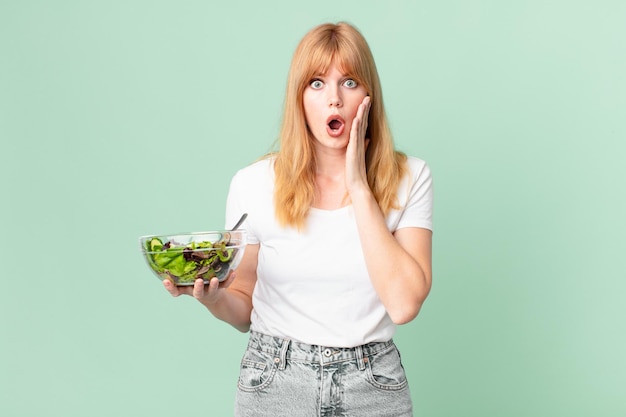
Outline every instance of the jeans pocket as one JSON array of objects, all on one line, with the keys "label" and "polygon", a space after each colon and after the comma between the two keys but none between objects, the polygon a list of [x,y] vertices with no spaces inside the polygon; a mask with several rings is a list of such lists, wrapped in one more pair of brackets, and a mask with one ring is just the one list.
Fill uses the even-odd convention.
[{"label": "jeans pocket", "polygon": [[269,386],[273,379],[277,369],[277,365],[273,357],[263,352],[247,350],[241,362],[238,384],[239,388],[244,391],[251,392],[257,391],[265,388]]},{"label": "jeans pocket", "polygon": [[400,355],[395,345],[391,345],[389,348],[373,355],[369,356],[366,369],[368,380],[374,387],[383,390],[391,391],[404,389],[408,384],[405,371],[402,365]]}]

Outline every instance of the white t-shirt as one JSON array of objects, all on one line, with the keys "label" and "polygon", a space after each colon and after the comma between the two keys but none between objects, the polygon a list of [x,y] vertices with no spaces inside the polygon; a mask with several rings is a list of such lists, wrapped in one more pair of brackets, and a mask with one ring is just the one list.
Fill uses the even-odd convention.
[{"label": "white t-shirt", "polygon": [[[253,294],[253,309],[251,317],[251,329],[258,332],[311,344],[336,347],[352,347],[366,343],[389,340],[395,332],[395,326],[373,288],[366,267],[352,207],[348,206],[333,210],[310,209],[305,229],[300,232],[293,228],[282,228],[276,221],[273,201],[274,187],[273,159],[263,159],[238,171],[232,180],[226,206],[226,226],[234,224],[244,212],[249,214],[242,228],[248,231],[248,244],[259,244],[257,281]],[[430,170],[424,161],[413,157],[408,157],[408,174],[401,182],[398,191],[400,209],[391,211],[385,219],[390,231],[408,227],[432,228],[432,182]]]}]

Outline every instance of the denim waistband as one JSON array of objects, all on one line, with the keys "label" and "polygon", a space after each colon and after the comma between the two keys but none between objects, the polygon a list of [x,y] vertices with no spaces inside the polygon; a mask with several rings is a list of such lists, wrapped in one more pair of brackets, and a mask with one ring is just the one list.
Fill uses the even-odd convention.
[{"label": "denim waistband", "polygon": [[313,345],[251,331],[247,348],[268,353],[274,356],[276,361],[281,363],[282,368],[287,360],[298,362],[317,363],[322,365],[353,360],[357,361],[359,368],[363,368],[365,363],[368,362],[368,357],[385,350],[394,345],[393,340],[382,342],[374,342],[359,346],[348,348]]}]

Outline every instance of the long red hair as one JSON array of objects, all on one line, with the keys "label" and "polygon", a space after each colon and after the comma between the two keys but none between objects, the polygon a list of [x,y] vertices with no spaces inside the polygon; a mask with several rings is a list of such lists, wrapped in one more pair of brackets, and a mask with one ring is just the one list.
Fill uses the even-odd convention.
[{"label": "long red hair", "polygon": [[405,170],[406,155],[395,150],[383,105],[382,91],[378,74],[370,48],[363,36],[354,26],[345,23],[319,25],[305,35],[295,50],[288,77],[282,124],[278,141],[279,149],[275,154],[275,190],[274,199],[277,219],[281,225],[302,228],[315,197],[316,161],[312,135],[307,126],[303,104],[303,92],[315,74],[325,74],[334,61],[343,73],[348,74],[364,87],[371,98],[371,105],[368,121],[368,131],[366,137],[370,139],[365,158],[368,183],[383,213],[397,207],[396,190]]}]

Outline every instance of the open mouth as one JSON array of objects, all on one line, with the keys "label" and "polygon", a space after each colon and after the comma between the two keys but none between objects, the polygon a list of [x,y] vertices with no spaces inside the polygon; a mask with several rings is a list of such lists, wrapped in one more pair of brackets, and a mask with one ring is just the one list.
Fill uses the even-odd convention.
[{"label": "open mouth", "polygon": [[344,129],[345,123],[341,117],[335,116],[337,117],[332,117],[328,119],[327,126],[327,131],[329,135],[333,137],[337,137],[341,135],[342,134]]},{"label": "open mouth", "polygon": [[337,130],[341,127],[343,123],[340,121],[336,119],[332,119],[328,124],[331,130]]}]

